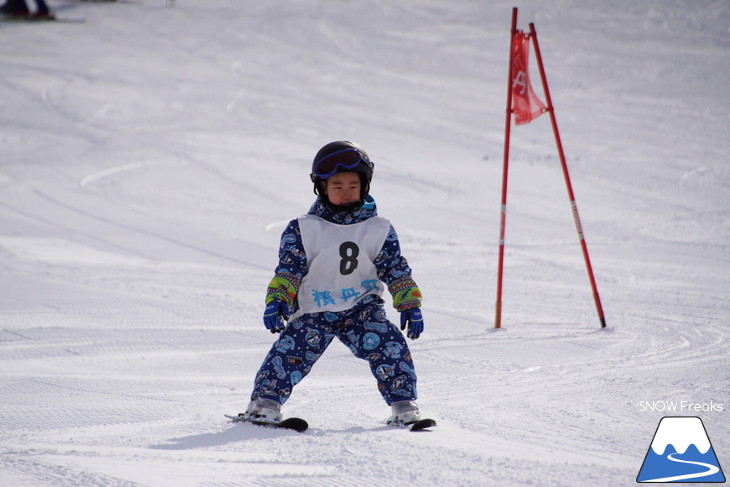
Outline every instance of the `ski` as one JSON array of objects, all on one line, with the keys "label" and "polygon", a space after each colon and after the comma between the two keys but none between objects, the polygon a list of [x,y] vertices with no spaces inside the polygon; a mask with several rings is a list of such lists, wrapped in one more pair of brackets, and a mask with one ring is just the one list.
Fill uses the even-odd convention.
[{"label": "ski", "polygon": [[428,418],[424,418],[410,425],[410,431],[420,431],[425,430],[432,427],[437,426],[437,424],[435,420]]},{"label": "ski", "polygon": [[428,430],[426,429],[437,426],[437,424],[435,420],[429,418],[425,418],[414,422],[406,424],[398,422],[392,421],[387,423],[391,426],[403,428],[407,428],[413,432]]},{"label": "ski", "polygon": [[86,19],[81,18],[51,17],[43,17],[21,16],[9,17],[0,17],[0,22],[25,23],[47,23],[51,22],[56,23],[85,23]]},{"label": "ski", "polygon": [[225,415],[231,422],[236,423],[242,422],[254,424],[260,426],[293,430],[302,433],[308,429],[308,424],[304,419],[296,417],[290,417],[278,422],[273,421],[246,419],[242,413],[236,416]]},{"label": "ski", "polygon": [[122,3],[139,4],[142,2],[139,0],[79,0],[83,3]]}]

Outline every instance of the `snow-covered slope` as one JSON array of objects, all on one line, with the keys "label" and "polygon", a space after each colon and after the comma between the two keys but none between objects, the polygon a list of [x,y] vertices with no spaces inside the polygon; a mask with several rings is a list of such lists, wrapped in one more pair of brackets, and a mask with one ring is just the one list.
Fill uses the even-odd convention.
[{"label": "snow-covered slope", "polygon": [[[578,204],[608,324],[600,331],[547,116],[513,130],[507,219],[503,330],[493,331],[504,116],[511,3],[458,0],[214,2],[143,0],[100,4],[54,0],[58,15],[85,23],[0,23],[0,484],[11,486],[360,486],[378,484],[439,486],[622,485],[633,483],[662,415],[696,415],[702,418],[722,466],[730,463],[728,324],[730,320],[730,104],[726,81],[730,72],[730,4],[722,0],[526,1],[518,3],[520,28],[535,22]],[[309,419],[311,429],[304,435],[225,423],[223,415],[245,408],[255,372],[274,338],[261,324],[263,294],[274,267],[279,235],[288,220],[306,211],[313,200],[308,166],[318,147],[341,138],[361,143],[377,163],[372,191],[381,213],[393,221],[424,296],[425,334],[412,344],[423,412],[440,422],[434,432],[413,434],[384,426],[388,413],[366,365],[335,342],[287,403],[285,413]],[[670,402],[722,406],[689,411],[661,411]]]}]

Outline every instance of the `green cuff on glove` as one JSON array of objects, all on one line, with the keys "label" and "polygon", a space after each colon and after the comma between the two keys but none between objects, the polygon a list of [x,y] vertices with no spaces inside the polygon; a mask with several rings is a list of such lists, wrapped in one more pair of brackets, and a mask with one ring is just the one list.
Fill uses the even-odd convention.
[{"label": "green cuff on glove", "polygon": [[403,278],[393,282],[389,286],[389,291],[393,298],[393,305],[398,311],[402,311],[421,306],[422,295],[420,290],[413,279],[409,277],[407,278]]},{"label": "green cuff on glove", "polygon": [[268,285],[265,303],[267,304],[276,300],[285,302],[288,306],[292,306],[297,296],[299,285],[299,280],[294,276],[290,274],[285,274],[277,273]]}]

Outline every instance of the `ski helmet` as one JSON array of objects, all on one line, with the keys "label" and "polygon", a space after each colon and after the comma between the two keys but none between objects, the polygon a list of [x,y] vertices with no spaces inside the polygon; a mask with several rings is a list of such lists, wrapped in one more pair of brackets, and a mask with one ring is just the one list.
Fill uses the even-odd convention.
[{"label": "ski helmet", "polygon": [[314,185],[314,192],[328,202],[322,190],[322,182],[340,172],[357,172],[361,180],[361,188],[360,201],[364,201],[368,194],[373,173],[374,165],[363,148],[356,144],[348,141],[336,141],[323,146],[314,157],[310,177]]}]

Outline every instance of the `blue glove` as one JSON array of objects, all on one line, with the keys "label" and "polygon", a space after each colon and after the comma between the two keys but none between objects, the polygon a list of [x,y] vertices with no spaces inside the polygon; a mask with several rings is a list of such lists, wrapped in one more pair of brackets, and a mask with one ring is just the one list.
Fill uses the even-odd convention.
[{"label": "blue glove", "polygon": [[284,321],[288,319],[287,313],[288,309],[287,305],[282,301],[278,300],[273,300],[266,305],[263,317],[264,326],[273,333],[279,333],[285,328],[286,324]]},{"label": "blue glove", "polygon": [[424,323],[420,307],[416,307],[401,311],[401,330],[405,330],[406,326],[408,327],[407,336],[412,339],[417,339],[424,330]]}]

